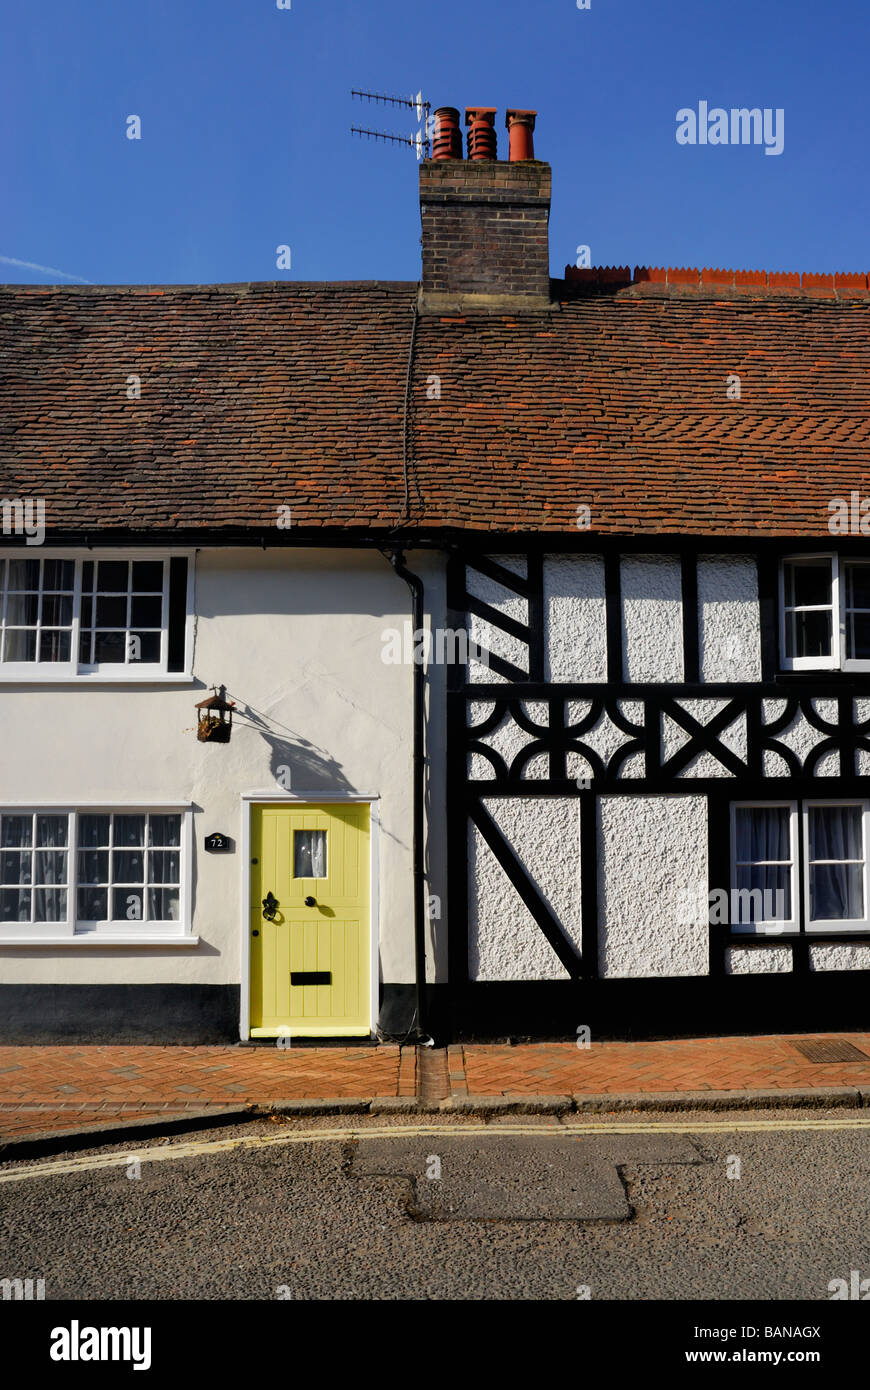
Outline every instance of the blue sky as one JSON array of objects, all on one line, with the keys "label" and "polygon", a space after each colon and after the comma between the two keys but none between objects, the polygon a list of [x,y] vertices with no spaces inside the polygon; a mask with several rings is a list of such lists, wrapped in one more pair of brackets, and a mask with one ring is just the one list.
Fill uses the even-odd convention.
[{"label": "blue sky", "polygon": [[[536,155],[552,163],[551,272],[560,275],[580,244],[590,245],[593,265],[683,265],[825,271],[870,269],[866,91],[870,6],[863,0],[597,0],[581,12],[574,0],[438,0],[293,0],[289,11],[265,0],[6,0],[2,22],[2,168],[0,194],[0,281],[71,284],[74,280],[8,263],[25,260],[94,283],[202,283],[259,280],[417,279],[419,274],[417,163],[412,151],[350,137],[351,123],[412,134],[417,122],[411,112],[352,102],[352,86],[409,96],[420,88],[433,105],[498,106],[499,153],[507,154],[503,111],[510,106],[537,108]],[[784,109],[784,153],[769,157],[760,146],[679,146],[675,138],[677,110],[708,105]],[[292,270],[276,269],[276,247],[292,247]],[[142,140],[125,138],[129,115],[141,117]]]}]

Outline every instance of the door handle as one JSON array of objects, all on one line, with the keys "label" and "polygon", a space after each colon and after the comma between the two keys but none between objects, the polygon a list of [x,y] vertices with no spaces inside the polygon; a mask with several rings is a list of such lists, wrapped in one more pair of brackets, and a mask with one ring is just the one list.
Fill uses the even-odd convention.
[{"label": "door handle", "polygon": [[309,907],[312,907],[316,905],[316,899],[312,896],[307,896],[304,900],[304,904]]},{"label": "door handle", "polygon": [[266,920],[272,921],[279,905],[279,901],[274,896],[270,890],[267,895],[262,901],[263,911],[263,915]]}]

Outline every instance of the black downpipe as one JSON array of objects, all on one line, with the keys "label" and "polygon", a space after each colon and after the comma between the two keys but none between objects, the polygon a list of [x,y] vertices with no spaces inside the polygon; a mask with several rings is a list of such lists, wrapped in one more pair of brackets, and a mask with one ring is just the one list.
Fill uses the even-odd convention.
[{"label": "black downpipe", "polygon": [[[418,1041],[430,1043],[426,1027],[426,978],[424,846],[424,698],[425,667],[424,660],[413,661],[413,752],[412,756],[413,796],[412,850],[413,860],[416,1013]],[[413,631],[411,650],[415,655],[417,638],[424,628],[424,587],[422,579],[405,568],[403,551],[397,548],[389,557],[397,576],[403,579],[411,590]]]}]

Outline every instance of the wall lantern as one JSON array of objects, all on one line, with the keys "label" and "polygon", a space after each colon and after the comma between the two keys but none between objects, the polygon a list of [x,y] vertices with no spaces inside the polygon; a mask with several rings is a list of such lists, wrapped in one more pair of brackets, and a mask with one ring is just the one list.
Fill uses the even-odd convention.
[{"label": "wall lantern", "polygon": [[212,687],[214,694],[196,705],[198,716],[197,737],[199,741],[225,743],[230,741],[232,725],[232,711],[235,705],[225,699],[226,689],[222,685],[218,691],[218,687]]}]

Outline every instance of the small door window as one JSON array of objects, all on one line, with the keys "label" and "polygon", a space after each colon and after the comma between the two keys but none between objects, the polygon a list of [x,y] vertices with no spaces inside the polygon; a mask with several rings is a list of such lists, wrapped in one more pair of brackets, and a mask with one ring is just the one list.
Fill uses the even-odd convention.
[{"label": "small door window", "polygon": [[327,832],[323,830],[295,830],[294,835],[294,878],[325,878],[327,858]]}]

